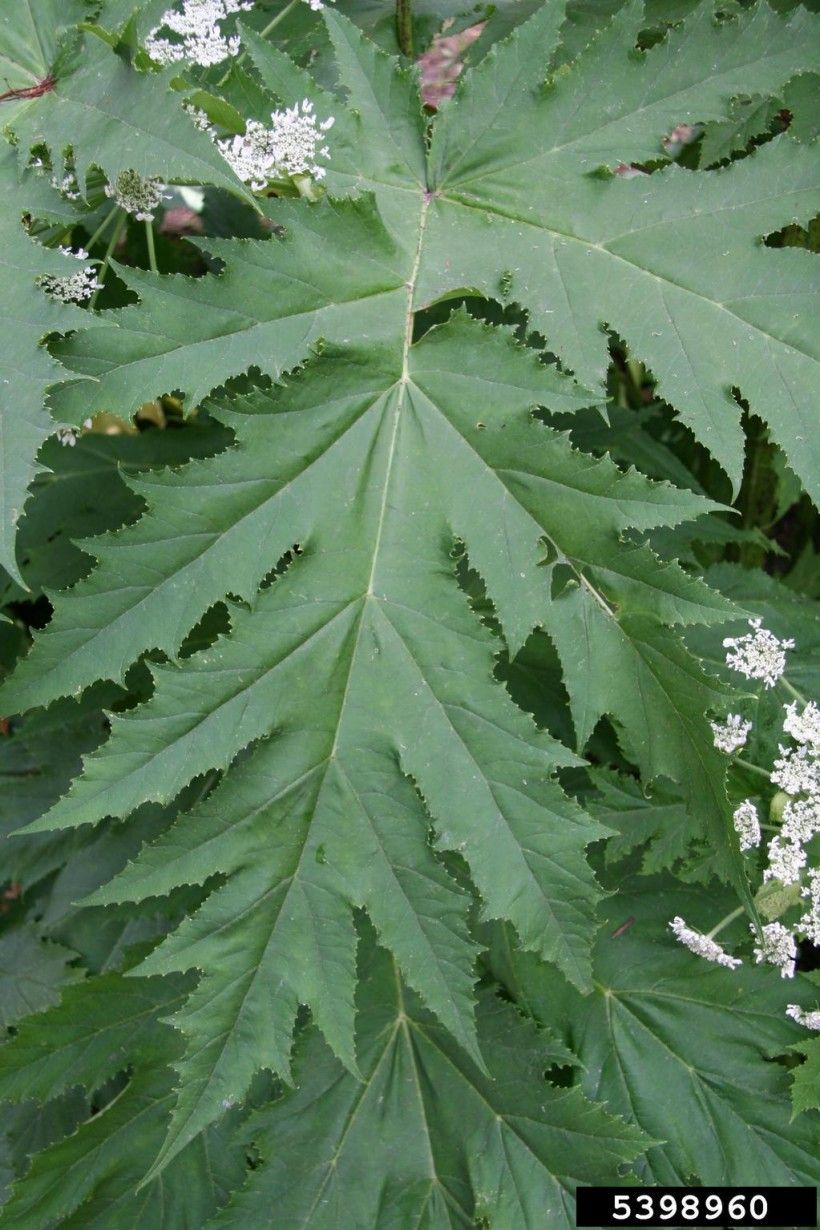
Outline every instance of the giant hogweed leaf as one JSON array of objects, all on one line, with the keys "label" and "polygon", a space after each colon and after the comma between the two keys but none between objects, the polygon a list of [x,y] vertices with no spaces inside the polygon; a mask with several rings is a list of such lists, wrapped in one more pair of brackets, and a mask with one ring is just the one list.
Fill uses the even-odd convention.
[{"label": "giant hogweed leaf", "polygon": [[15,1103],[32,1099],[43,1103],[78,1086],[92,1093],[128,1066],[134,1073],[124,1091],[74,1132],[37,1155],[0,1214],[2,1228],[58,1224],[78,1230],[124,1230],[136,1223],[173,1230],[183,1227],[198,1230],[242,1179],[244,1152],[225,1133],[236,1125],[228,1123],[201,1136],[159,1178],[134,1193],[161,1141],[173,1095],[173,1079],[165,1064],[175,1051],[175,1034],[157,1019],[181,1001],[187,988],[183,978],[129,979],[110,973],[68,988],[58,1005],[21,1023],[15,1037],[0,1049],[0,1101]]},{"label": "giant hogweed leaf", "polygon": [[[668,921],[678,913],[706,931],[732,903],[721,893],[686,890],[668,880],[641,881],[636,892],[619,893],[606,904],[609,924],[596,941],[594,993],[583,998],[527,954],[515,954],[497,933],[493,950],[493,969],[516,999],[562,1036],[583,1062],[582,1088],[588,1097],[606,1102],[610,1111],[627,1115],[657,1141],[638,1168],[645,1183],[688,1184],[694,1174],[705,1184],[735,1183],[816,1184],[820,1175],[816,1149],[818,1116],[807,1114],[790,1123],[788,1068],[772,1060],[798,1042],[801,1030],[785,1016],[786,1003],[795,1001],[812,1008],[816,1000],[809,980],[784,981],[769,967],[743,966],[732,971],[708,964],[679,945],[668,930]],[[741,926],[734,945],[743,941],[745,928]]]},{"label": "giant hogweed leaf", "polygon": [[[0,79],[4,84],[4,91],[24,91],[39,86],[52,71],[59,54],[60,35],[87,15],[88,11],[82,0],[22,0],[5,8],[0,26]],[[26,100],[12,97],[0,100],[0,123],[4,127],[13,124],[16,111],[26,105]]]},{"label": "giant hogweed leaf", "polygon": [[[573,451],[559,434],[531,423],[526,411],[540,402],[569,409],[587,404],[590,395],[466,317],[457,317],[410,351],[414,404],[423,416],[424,446],[431,459],[431,486],[437,486],[453,535],[462,537],[496,604],[505,634],[515,651],[548,609],[556,627],[566,624],[549,604],[557,563],[580,585],[585,622],[594,624],[603,592],[626,614],[650,610],[671,623],[696,623],[731,616],[733,607],[673,565],[661,565],[645,547],[616,541],[623,530],[673,524],[715,506],[695,495],[630,474],[622,479],[613,466]],[[65,596],[62,609],[18,673],[8,702],[24,708],[106,677],[119,679],[140,650],[155,647],[174,655],[187,631],[211,604],[229,592],[250,600],[263,577],[295,540],[302,542],[310,525],[333,520],[337,498],[326,477],[339,465],[364,465],[350,458],[351,434],[367,405],[387,396],[396,379],[397,368],[374,348],[371,353],[339,352],[332,369],[320,364],[321,384],[303,394],[297,381],[286,394],[308,413],[281,416],[287,397],[259,394],[238,403],[216,402],[210,407],[236,434],[237,448],[219,460],[174,473],[128,480],[153,510],[135,530],[89,543],[102,567]],[[279,424],[287,425],[287,456],[278,435]],[[174,594],[174,620],[168,620],[167,596]],[[165,578],[157,577],[157,554],[163,556]],[[581,723],[583,744],[595,719]],[[435,473],[444,468],[448,480],[435,484]],[[464,356],[469,355],[470,371],[459,372]]]},{"label": "giant hogweed leaf", "polygon": [[125,1230],[137,1223],[168,1230],[199,1230],[244,1177],[244,1151],[227,1139],[224,1124],[210,1129],[190,1144],[163,1173],[134,1194],[162,1137],[173,1094],[173,1083],[170,1070],[155,1066],[133,1076],[124,1091],[99,1113],[86,1120],[77,1131],[36,1154],[26,1174],[13,1187],[11,1196],[0,1212],[2,1230],[29,1230],[33,1226],[58,1225],[66,1230]]},{"label": "giant hogweed leaf", "polygon": [[277,226],[285,228],[285,237],[262,241],[201,239],[197,242],[226,265],[218,279],[191,279],[178,275],[159,278],[149,272],[116,266],[122,281],[152,306],[149,320],[142,305],[107,314],[102,345],[95,344],[90,333],[75,335],[59,348],[60,355],[76,370],[93,377],[96,385],[54,391],[53,404],[66,419],[78,421],[83,413],[116,405],[121,413],[133,412],[148,396],[179,388],[194,405],[221,383],[253,367],[274,378],[301,362],[320,338],[333,342],[396,340],[400,350],[407,307],[406,283],[412,272],[412,255],[398,247],[366,199],[336,202],[326,200],[310,211],[294,201],[277,201],[269,206]]},{"label": "giant hogweed leaf", "polygon": [[[490,916],[513,919],[522,944],[557,962],[582,986],[594,887],[581,852],[600,832],[543,775],[549,765],[573,763],[573,756],[534,729],[491,680],[493,641],[472,616],[452,577],[451,542],[459,536],[490,587],[511,640],[522,641],[539,616],[551,622],[553,573],[568,568],[599,601],[598,585],[629,609],[668,601],[702,619],[726,615],[709,591],[618,540],[622,529],[677,521],[704,500],[574,452],[566,439],[530,416],[539,400],[586,401],[575,385],[496,332],[461,314],[408,349],[399,365],[348,349],[316,359],[291,386],[210,403],[210,410],[234,430],[237,448],[172,476],[180,520],[191,528],[190,540],[168,535],[169,481],[160,483],[144,521],[110,540],[109,564],[70,595],[84,607],[94,592],[121,597],[119,613],[89,641],[80,617],[56,651],[74,674],[156,640],[170,653],[198,613],[227,590],[251,601],[251,610],[233,610],[231,636],[181,666],[157,668],[155,698],[131,717],[113,717],[113,738],[72,792],[36,827],[69,827],[131,812],[146,798],[171,799],[196,773],[227,766],[243,746],[265,739],[205,802],[141,855],[94,903],[142,899],[219,874],[229,880],[149,958],[144,970],[201,969],[200,986],[174,1020],[189,1042],[168,1156],[245,1089],[255,1069],[267,1063],[286,1074],[296,1009],[307,1001],[336,1052],[353,1067],[352,991],[355,940],[349,907],[364,906],[411,984],[465,1047],[474,1051],[470,995],[473,950],[466,937],[465,903],[426,845],[427,815],[404,773],[416,783],[433,819],[439,848],[463,854]],[[183,622],[170,629],[156,572],[157,558],[169,552],[168,590],[191,598]],[[295,540],[302,551],[273,585],[256,594],[261,579]],[[713,836],[726,853],[725,818],[716,812]]]},{"label": "giant hogweed leaf", "polygon": [[545,57],[539,34],[544,15],[540,13],[464,78],[460,94],[434,128],[430,157],[431,210],[418,287],[421,302],[462,287],[497,296],[500,287],[530,310],[531,322],[547,336],[551,346],[587,385],[601,379],[608,356],[599,324],[606,321],[653,370],[662,393],[737,484],[744,455],[739,408],[730,394],[734,385],[768,423],[792,466],[815,495],[820,491],[820,456],[811,417],[817,378],[817,344],[809,298],[815,289],[811,257],[795,250],[779,251],[761,246],[758,238],[792,220],[811,216],[819,201],[816,154],[783,138],[722,171],[693,174],[673,167],[647,178],[607,180],[591,174],[596,168],[662,157],[661,136],[677,123],[725,116],[731,95],[750,89],[775,91],[795,72],[812,66],[820,44],[810,33],[812,18],[802,9],[785,21],[761,4],[730,23],[715,27],[707,2],[678,30],[638,59],[631,51],[641,20],[641,6],[630,3],[567,72],[542,89]]},{"label": "giant hogweed leaf", "polygon": [[[522,942],[558,962],[582,985],[594,886],[582,859],[583,846],[599,833],[544,775],[545,766],[572,763],[573,757],[533,728],[491,679],[493,640],[472,617],[452,575],[451,543],[460,533],[490,577],[502,566],[532,623],[532,587],[548,609],[552,564],[541,565],[545,529],[565,542],[558,511],[594,497],[597,509],[583,549],[606,586],[622,584],[629,605],[634,549],[624,548],[624,576],[618,577],[618,530],[678,519],[702,500],[574,453],[566,439],[529,417],[530,406],[547,396],[582,399],[572,384],[496,333],[462,316],[411,347],[401,368],[376,371],[372,356],[327,353],[287,390],[259,391],[211,409],[235,429],[238,449],[179,475],[187,492],[195,569],[183,587],[206,605],[226,589],[249,596],[289,543],[301,542],[301,555],[246,611],[234,610],[232,636],[178,667],[158,668],[156,697],[130,718],[113,717],[114,738],[77,788],[41,822],[47,830],[131,812],[145,798],[172,798],[195,773],[226,765],[249,742],[274,733],[199,807],[95,900],[138,899],[221,872],[232,877],[148,961],[151,971],[196,967],[204,971],[199,988],[175,1023],[191,1037],[177,1130],[185,1135],[244,1089],[255,1067],[269,1061],[285,1072],[297,1003],[307,1001],[336,1050],[352,1064],[353,936],[350,905],[364,905],[413,986],[468,1048],[471,951],[464,924],[465,903],[426,848],[427,817],[402,771],[416,782],[434,819],[439,846],[464,855],[490,915],[513,918]],[[214,515],[216,556],[208,561],[202,518]],[[463,492],[481,486],[479,519],[469,517]],[[136,526],[111,541],[127,547],[143,539]],[[157,539],[149,523],[148,536],[156,581]],[[144,626],[153,600],[149,589],[139,607]],[[471,353],[471,376],[458,373],[464,353]],[[514,633],[518,611],[501,604]],[[168,580],[181,591],[181,569]],[[492,532],[493,556],[481,547]]]},{"label": "giant hogweed leaf", "polygon": [[60,945],[47,942],[36,926],[32,924],[17,927],[5,932],[0,939],[0,1028],[4,1029],[31,1013],[36,1013],[57,1002],[62,987],[78,978],[80,974],[68,965],[76,955]]},{"label": "giant hogweed leaf", "polygon": [[170,88],[171,70],[158,73],[138,72],[103,41],[84,35],[74,54],[63,58],[52,90],[18,108],[11,124],[23,162],[34,145],[46,144],[59,171],[70,147],[81,190],[91,166],[98,166],[110,181],[126,168],[169,181],[215,184],[246,195],[246,190],[205,134],[196,129],[182,107],[182,95]]},{"label": "giant hogweed leaf", "polygon": [[157,1034],[164,1032],[157,1019],[180,1004],[187,989],[184,978],[127,978],[117,973],[108,973],[65,989],[59,1004],[20,1023],[15,1036],[0,1048],[0,1102],[17,1103],[32,1099],[43,1102],[79,1086],[92,1093],[124,1067],[157,1050]]},{"label": "giant hogweed leaf", "polygon": [[19,179],[12,147],[4,145],[0,154],[0,182],[3,194],[3,209],[0,213],[0,275],[4,288],[0,303],[0,323],[4,340],[3,373],[0,379],[0,564],[16,581],[21,582],[14,547],[17,524],[22,514],[30,484],[40,469],[36,460],[38,450],[55,425],[44,406],[46,390],[67,374],[40,343],[46,334],[76,328],[88,323],[88,315],[75,305],[58,302],[35,283],[42,275],[69,276],[77,272],[77,261],[62,252],[44,248],[26,233],[21,219],[25,211],[59,211],[73,222],[76,216],[63,205],[59,196],[32,174]]},{"label": "giant hogweed leaf", "polygon": [[[171,799],[196,773],[226,766],[249,743],[272,736],[226,777],[218,813],[206,805],[191,816],[191,832],[224,837],[226,823],[247,830],[212,846],[219,862],[206,864],[180,827],[181,853],[168,866],[186,884],[220,871],[228,880],[156,954],[152,968],[203,968],[200,986],[175,1021],[190,1040],[179,1069],[186,1075],[164,1156],[166,1160],[246,1087],[254,1068],[274,1061],[284,1071],[296,1005],[307,1000],[336,1052],[352,1066],[353,906],[365,906],[408,981],[467,1049],[475,1049],[470,1018],[471,947],[465,925],[465,899],[442,872],[425,842],[430,813],[439,848],[463,854],[489,915],[512,919],[523,944],[560,963],[582,986],[594,888],[581,854],[599,831],[543,776],[546,768],[572,759],[525,720],[490,679],[493,642],[469,613],[452,579],[451,543],[460,536],[483,577],[513,646],[541,621],[554,638],[574,689],[587,660],[595,667],[574,708],[581,743],[600,712],[611,710],[626,728],[640,762],[713,791],[700,814],[727,873],[743,879],[726,832],[725,801],[703,711],[716,690],[647,609],[677,623],[719,617],[726,612],[703,586],[618,537],[624,529],[670,524],[704,509],[703,500],[580,456],[527,414],[532,404],[590,398],[479,326],[458,320],[411,348],[414,298],[434,200],[417,186],[405,188],[411,223],[401,236],[381,224],[368,201],[270,207],[289,232],[281,240],[221,245],[226,272],[214,281],[139,277],[144,306],[118,313],[101,346],[87,334],[62,349],[114,404],[179,384],[195,397],[254,362],[274,375],[303,357],[313,339],[369,338],[371,350],[330,352],[286,392],[255,393],[219,412],[241,442],[221,459],[153,482],[158,495],[145,522],[108,543],[100,575],[91,654],[79,619],[69,616],[66,629],[86,672],[118,675],[142,647],[175,649],[203,609],[229,592],[252,604],[235,612],[232,635],[195,660],[158,669],[155,699],[127,719],[115,719],[113,739],[79,785],[39,826],[68,827],[131,812],[148,798]],[[345,68],[352,109],[368,114],[362,90],[377,88],[354,63]],[[295,541],[303,548],[284,575],[256,597],[256,586]],[[637,668],[649,705],[628,702]],[[334,247],[340,240],[361,258],[344,269]],[[169,625],[164,595],[186,596]],[[173,315],[182,303],[189,308],[183,328]],[[82,584],[66,605],[93,592]]]},{"label": "giant hogweed leaf", "polygon": [[640,1132],[585,1099],[578,1089],[556,1090],[545,1083],[544,1069],[553,1059],[550,1042],[491,994],[483,993],[478,1012],[479,1038],[489,1073],[480,1072],[402,984],[384,953],[378,952],[365,965],[359,992],[358,1043],[363,1079],[347,1074],[313,1029],[298,1061],[299,1090],[279,1103],[259,1111],[241,1130],[250,1131],[263,1160],[212,1223],[213,1230],[231,1230],[264,1223],[273,1208],[281,1225],[299,1225],[314,1230],[368,1230],[372,1227],[470,1227],[480,1220],[499,1230],[518,1230],[541,1224],[568,1230],[574,1223],[574,1187],[579,1182],[611,1182],[621,1166],[635,1158],[648,1143]]}]

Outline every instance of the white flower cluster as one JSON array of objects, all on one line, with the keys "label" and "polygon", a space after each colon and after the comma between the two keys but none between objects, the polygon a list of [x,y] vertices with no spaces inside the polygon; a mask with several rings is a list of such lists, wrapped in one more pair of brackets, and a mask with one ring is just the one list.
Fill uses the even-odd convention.
[{"label": "white flower cluster", "polygon": [[815,702],[808,702],[800,715],[797,711],[797,700],[786,705],[786,717],[783,724],[784,731],[790,735],[799,743],[811,748],[816,755],[820,753],[820,710]]},{"label": "white flower cluster", "polygon": [[[98,280],[96,266],[87,265],[73,274],[64,276],[52,275],[43,275],[36,280],[42,289],[53,298],[62,302],[83,302],[90,299],[95,290],[102,288]],[[60,251],[81,261],[89,260],[89,253],[81,249],[75,252],[68,248],[60,247]]]},{"label": "white flower cluster", "polygon": [[71,201],[80,199],[81,195],[76,174],[73,169],[67,169],[64,175],[58,179],[56,175],[51,177],[51,183],[54,188],[63,195],[66,199]]},{"label": "white flower cluster", "polygon": [[820,1030],[820,1010],[805,1011],[799,1005],[793,1004],[788,1004],[786,1011],[786,1015],[805,1027],[814,1030]]},{"label": "white flower cluster", "polygon": [[[761,942],[754,949],[756,961],[774,964],[784,978],[794,976],[798,938],[805,936],[812,943],[820,946],[820,867],[807,868],[809,843],[820,834],[820,709],[815,702],[785,704],[783,730],[798,746],[779,746],[780,755],[769,774],[771,782],[780,788],[777,813],[782,823],[768,844],[764,881],[774,880],[782,886],[799,885],[799,898],[806,902],[801,918],[788,926],[778,920],[763,926]],[[751,678],[760,678],[773,687],[785,668],[785,650],[793,647],[793,640],[780,641],[762,627],[760,620],[751,620],[752,634],[723,641],[730,650],[726,662]],[[678,916],[669,924],[679,941],[705,959],[732,968],[740,963],[711,938],[692,929]],[[736,805],[732,819],[742,852],[760,845],[762,826],[756,805],[748,798]],[[729,755],[744,745],[752,726],[738,714],[729,714],[724,723],[711,722],[715,746]],[[788,1015],[810,1028],[820,1028],[820,1010],[808,1013],[791,1004]]]},{"label": "white flower cluster", "polygon": [[113,184],[108,183],[105,188],[106,195],[115,200],[118,205],[139,220],[150,222],[154,217],[153,211],[164,197],[164,186],[161,180],[155,177],[144,177],[134,170],[128,169],[119,173]]},{"label": "white flower cluster", "polygon": [[812,944],[820,946],[820,868],[812,868],[808,874],[809,883],[801,889],[801,896],[809,902],[809,908],[800,919],[798,926],[806,935]]},{"label": "white flower cluster", "polygon": [[247,122],[245,134],[217,141],[217,147],[239,177],[257,191],[263,189],[271,178],[287,178],[297,175],[308,175],[319,181],[327,173],[318,160],[331,158],[328,145],[321,145],[324,135],[336,121],[332,116],[319,123],[311,102],[306,99],[286,110],[272,112],[270,129],[254,119]]},{"label": "white flower cluster", "polygon": [[[789,796],[783,809],[781,829],[770,841],[768,849],[768,866],[764,873],[764,880],[774,879],[785,885],[799,882],[807,860],[806,846],[820,831],[820,716],[815,702],[808,702],[799,713],[797,701],[787,705],[783,729],[797,741],[798,747],[779,746],[780,756],[774,763],[770,780]],[[811,909],[800,921],[797,929],[820,940],[820,871],[809,871],[810,884],[818,885]],[[811,897],[811,888],[803,888],[802,895]]]},{"label": "white flower cluster", "polygon": [[[75,447],[80,432],[76,428],[65,426],[57,429],[55,433],[57,439],[61,445],[68,447]],[[88,429],[92,427],[92,418],[87,418],[83,423],[83,428]]]},{"label": "white flower cluster", "polygon": [[780,759],[775,760],[771,780],[789,795],[808,794],[820,794],[820,759],[817,752],[804,745],[800,745],[797,749],[787,748],[781,745],[779,749],[781,753]]},{"label": "white flower cluster", "polygon": [[[171,8],[164,13],[160,22],[149,34],[145,43],[145,50],[155,62],[165,66],[186,60],[206,68],[218,64],[239,54],[240,41],[237,35],[226,37],[219,24],[233,14],[251,9],[254,0],[184,0],[181,11]],[[179,37],[180,42],[159,35],[163,28]]]},{"label": "white flower cluster", "polygon": [[773,922],[763,927],[762,932],[763,941],[761,947],[755,946],[754,953],[757,964],[765,961],[778,967],[781,973],[781,977],[793,977],[795,970],[795,962],[797,954],[795,940],[791,930],[779,922]]},{"label": "white flower cluster", "polygon": [[693,952],[707,960],[732,969],[742,964],[741,960],[730,955],[715,941],[709,936],[689,927],[681,916],[677,916],[668,924],[678,940]]},{"label": "white flower cluster", "polygon": [[782,830],[770,840],[767,852],[768,865],[764,873],[764,881],[775,879],[785,886],[799,881],[801,872],[806,863],[806,853],[801,844],[783,838]]},{"label": "white flower cluster", "polygon": [[183,104],[183,109],[190,117],[195,126],[199,129],[213,135],[213,131],[207,113],[203,110],[186,101]]},{"label": "white flower cluster", "polygon": [[317,12],[322,10],[324,6],[323,0],[304,0],[309,5],[310,9]]},{"label": "white flower cluster", "polygon": [[767,687],[773,687],[782,675],[786,664],[785,651],[794,647],[794,641],[790,639],[780,641],[773,633],[762,627],[762,618],[753,618],[748,621],[753,632],[737,638],[725,638],[722,645],[731,652],[726,653],[726,664],[751,679],[762,679]]},{"label": "white flower cluster", "polygon": [[761,831],[758,813],[756,807],[750,800],[746,799],[738,805],[733,814],[733,821],[734,827],[740,838],[740,848],[742,852],[758,846],[761,840]]},{"label": "white flower cluster", "polygon": [[718,750],[730,755],[744,746],[746,742],[752,725],[751,721],[744,721],[739,714],[728,714],[725,723],[710,722],[713,733],[714,745]]}]

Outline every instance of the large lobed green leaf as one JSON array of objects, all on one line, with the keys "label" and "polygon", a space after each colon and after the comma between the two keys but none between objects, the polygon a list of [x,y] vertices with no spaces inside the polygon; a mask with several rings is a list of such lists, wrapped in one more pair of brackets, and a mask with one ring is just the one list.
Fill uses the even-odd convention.
[{"label": "large lobed green leaf", "polygon": [[[94,544],[98,568],[58,601],[55,619],[3,695],[7,706],[40,705],[123,673],[144,650],[163,650],[150,702],[112,721],[112,738],[33,831],[70,829],[174,799],[198,774],[224,773],[218,788],[91,899],[96,904],[145,900],[187,885],[208,885],[206,902],[149,956],[140,973],[199,972],[198,986],[173,1015],[185,1045],[173,1059],[179,1079],[158,1169],[171,1164],[269,1066],[287,1078],[298,1005],[307,1004],[336,1059],[316,1040],[316,1079],[338,1089],[343,1111],[382,1065],[404,1062],[405,1013],[389,1035],[355,1034],[356,909],[365,909],[405,983],[433,1016],[413,1045],[436,1075],[443,1062],[493,1070],[493,1031],[473,1006],[476,948],[465,867],[485,918],[511,924],[520,949],[557,964],[580,991],[588,990],[597,889],[583,850],[606,831],[562,792],[552,774],[578,757],[534,726],[492,676],[500,640],[482,624],[456,582],[454,550],[463,544],[513,655],[539,626],[553,642],[565,677],[578,752],[606,713],[645,779],[668,776],[687,794],[692,834],[712,844],[715,870],[747,891],[707,716],[729,693],[682,644],[673,626],[715,623],[733,614],[724,598],[625,533],[675,525],[716,507],[699,496],[577,452],[533,412],[575,410],[601,401],[608,324],[654,369],[661,390],[736,481],[743,449],[733,385],[769,423],[794,468],[812,482],[808,254],[762,247],[760,236],[811,210],[811,151],[782,138],[721,172],[662,171],[637,179],[592,175],[598,166],[662,157],[662,137],[676,122],[722,118],[751,75],[769,92],[815,60],[804,12],[784,21],[761,6],[718,28],[706,7],[642,57],[632,51],[642,14],[631,4],[568,70],[542,85],[562,14],[549,4],[476,68],[436,122],[429,154],[414,82],[339,15],[327,14],[345,100],[321,94],[295,66],[246,34],[261,81],[286,103],[306,94],[339,113],[327,201],[265,203],[277,235],[266,240],[202,242],[223,269],[196,281],[121,269],[139,302],[62,341],[55,353],[82,380],[54,391],[54,410],[77,423],[97,407],[127,413],[150,396],[178,389],[232,430],[236,443],[220,457],[128,481],[147,506],[141,522]],[[431,1226],[485,1214],[513,1227],[532,1219],[520,1173],[569,1217],[557,1176],[491,1123],[480,1109],[471,1131],[498,1133],[483,1171],[464,1178],[454,1206],[412,1166],[394,1194],[361,1192],[362,1226],[378,1200]],[[468,290],[520,302],[575,380],[461,313],[414,341],[418,309]],[[176,657],[198,619],[228,597],[232,630],[193,658]],[[170,177],[161,110],[141,135],[142,164]],[[98,85],[76,77],[65,84],[66,117],[101,105]],[[216,389],[247,370],[278,380],[303,363],[284,383],[232,396]],[[110,173],[121,154],[99,133],[103,169]],[[446,1159],[461,1142],[459,1121],[436,1147]],[[139,75],[117,62],[125,90],[140,92]],[[22,117],[26,143],[43,126]],[[313,1216],[326,1216],[319,1182]],[[430,1030],[445,1041],[428,1053]]]},{"label": "large lobed green leaf", "polygon": [[566,1059],[551,1041],[490,993],[483,994],[478,1010],[479,1035],[488,1070],[485,1075],[474,1066],[401,983],[386,953],[375,953],[366,962],[359,994],[359,1046],[362,1080],[344,1071],[315,1033],[307,1041],[299,1064],[300,1090],[248,1121],[263,1162],[213,1222],[214,1230],[230,1230],[263,1223],[272,1207],[283,1225],[301,1225],[317,1230],[423,1227],[470,1227],[481,1221],[498,1230],[520,1230],[535,1225],[573,1227],[575,1184],[601,1182],[635,1157],[648,1143],[643,1135],[573,1090],[552,1089],[543,1077],[547,1064]]},{"label": "large lobed green leaf", "polygon": [[[503,983],[537,1018],[563,1038],[583,1063],[581,1086],[586,1095],[606,1103],[611,1112],[627,1115],[657,1141],[637,1168],[644,1182],[659,1184],[724,1184],[730,1175],[735,1184],[817,1184],[820,1173],[816,1150],[818,1115],[805,1114],[790,1124],[788,1068],[773,1060],[796,1044],[802,1031],[785,1016],[789,1001],[813,1008],[816,996],[808,979],[784,980],[754,965],[730,971],[708,964],[679,945],[667,927],[670,919],[681,912],[695,927],[721,913],[720,904],[730,902],[715,891],[694,893],[666,878],[629,885],[608,904],[608,926],[595,942],[595,992],[582,998],[528,954],[514,953],[497,933],[493,945],[493,968]],[[749,936],[743,924],[736,927],[731,950]]]}]

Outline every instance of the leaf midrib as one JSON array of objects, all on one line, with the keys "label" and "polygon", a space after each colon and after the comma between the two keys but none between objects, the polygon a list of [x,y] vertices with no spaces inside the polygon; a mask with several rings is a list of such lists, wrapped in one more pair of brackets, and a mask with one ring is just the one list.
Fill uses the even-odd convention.
[{"label": "leaf midrib", "polygon": [[583,238],[549,225],[498,207],[475,201],[464,200],[457,196],[441,193],[438,198],[448,204],[474,210],[481,214],[486,214],[525,226],[537,231],[576,243],[585,249],[598,251],[611,260],[620,262],[640,275],[649,277],[663,286],[670,286],[701,301],[711,307],[727,314],[739,327],[752,330],[766,340],[767,345],[772,343],[813,362],[817,361],[815,355],[767,331],[760,326],[744,318],[724,303],[669,277],[660,275],[648,268],[613,251],[606,244]]}]

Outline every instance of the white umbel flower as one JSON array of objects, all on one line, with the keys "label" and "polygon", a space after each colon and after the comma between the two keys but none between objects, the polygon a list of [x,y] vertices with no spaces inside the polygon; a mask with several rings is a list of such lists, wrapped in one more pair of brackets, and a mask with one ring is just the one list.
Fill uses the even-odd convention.
[{"label": "white umbel flower", "polygon": [[820,755],[820,710],[815,702],[808,702],[800,715],[797,711],[797,702],[795,701],[785,706],[786,712],[786,717],[783,724],[784,731],[792,736],[798,743],[806,745],[816,753]]},{"label": "white umbel flower", "polygon": [[688,926],[682,917],[677,916],[668,924],[678,940],[694,953],[702,957],[706,960],[732,969],[742,964],[741,960],[730,955],[715,941],[710,937]]},{"label": "white umbel flower", "polygon": [[782,675],[786,665],[785,651],[794,647],[794,641],[790,639],[779,640],[775,635],[762,626],[762,618],[753,618],[748,621],[753,631],[741,637],[723,639],[723,646],[730,651],[726,655],[726,664],[751,679],[761,679],[768,688],[774,686]]},{"label": "white umbel flower", "polygon": [[784,885],[788,885],[796,882],[800,879],[800,874],[806,863],[806,852],[799,843],[784,838],[782,832],[773,837],[769,843],[767,853],[769,865],[764,872],[764,881],[775,879]]},{"label": "white umbel flower", "polygon": [[756,807],[750,800],[746,799],[738,805],[733,814],[733,821],[734,827],[740,838],[740,848],[742,852],[758,846],[761,840],[761,831],[758,813]]},{"label": "white umbel flower", "polygon": [[804,745],[800,745],[797,749],[780,746],[781,757],[774,761],[774,768],[770,776],[771,781],[780,786],[782,790],[791,795],[806,794],[820,794],[820,758]]},{"label": "white umbel flower", "polygon": [[335,117],[330,117],[320,123],[309,100],[305,99],[287,110],[271,112],[271,127],[266,127],[258,121],[248,120],[244,134],[218,141],[218,147],[239,178],[258,191],[264,188],[270,179],[306,175],[318,180],[327,173],[318,160],[331,158],[329,147],[322,144],[325,134],[333,125]]},{"label": "white umbel flower", "polygon": [[756,963],[767,962],[779,968],[782,977],[793,977],[795,972],[794,965],[797,953],[795,941],[792,932],[779,922],[773,922],[763,927],[763,942],[761,947],[755,947],[754,951]]},{"label": "white umbel flower", "polygon": [[713,732],[714,746],[719,750],[730,755],[737,751],[745,745],[752,725],[751,721],[744,721],[739,714],[728,714],[725,723],[715,722],[710,723]]},{"label": "white umbel flower", "polygon": [[820,868],[812,868],[808,874],[809,883],[801,889],[801,896],[809,901],[809,908],[799,920],[798,929],[815,945],[820,946]]},{"label": "white umbel flower", "polygon": [[[230,15],[253,8],[252,0],[183,0],[182,10],[169,9],[164,13],[160,22],[149,34],[144,47],[154,62],[164,65],[187,61],[207,68],[239,54],[241,40],[235,35],[226,37],[219,24]],[[175,41],[159,35],[163,28],[176,35],[182,41]]]},{"label": "white umbel flower", "polygon": [[820,830],[820,795],[813,795],[806,799],[789,799],[783,808],[781,834],[790,841],[803,845],[807,844]]},{"label": "white umbel flower", "polygon": [[820,1010],[815,1010],[807,1011],[795,1004],[789,1004],[786,1009],[786,1015],[801,1025],[812,1030],[820,1030]]},{"label": "white umbel flower", "polygon": [[139,220],[150,222],[154,217],[153,211],[165,195],[163,191],[164,186],[161,180],[155,177],[144,177],[134,170],[128,169],[119,173],[113,184],[108,183],[105,188],[106,195],[114,199],[118,205]]},{"label": "white umbel flower", "polygon": [[68,200],[78,200],[81,196],[79,185],[75,172],[72,170],[67,170],[65,174],[58,180],[57,176],[52,176],[51,181],[52,186]]},{"label": "white umbel flower", "polygon": [[[39,285],[51,297],[62,302],[83,302],[90,299],[95,290],[101,289],[101,284],[98,280],[96,266],[87,265],[73,274],[64,276],[52,275],[43,275],[37,279]],[[81,261],[87,261],[89,254],[82,249],[75,252],[65,247],[60,247],[60,251]]]}]

